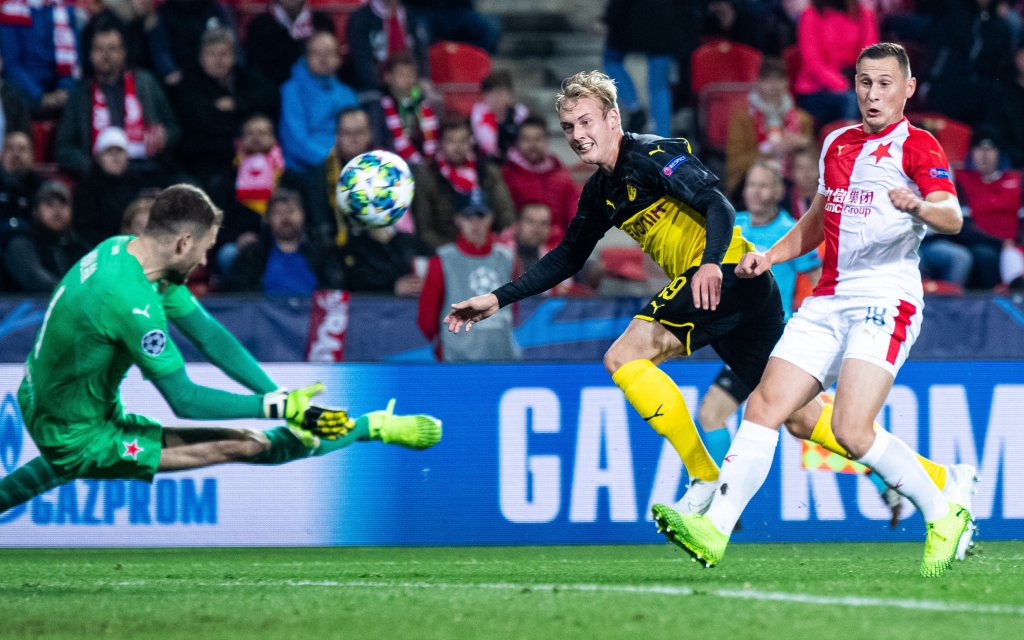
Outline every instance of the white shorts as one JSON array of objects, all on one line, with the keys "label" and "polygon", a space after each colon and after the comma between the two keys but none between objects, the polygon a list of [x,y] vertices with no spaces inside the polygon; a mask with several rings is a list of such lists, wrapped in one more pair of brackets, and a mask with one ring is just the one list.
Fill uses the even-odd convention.
[{"label": "white shorts", "polygon": [[808,297],[788,322],[782,336],[770,355],[792,363],[816,378],[826,390],[836,381],[843,358],[855,358],[873,363],[890,372],[894,378],[905,361],[920,332],[923,304],[892,298],[875,298],[832,296]]}]

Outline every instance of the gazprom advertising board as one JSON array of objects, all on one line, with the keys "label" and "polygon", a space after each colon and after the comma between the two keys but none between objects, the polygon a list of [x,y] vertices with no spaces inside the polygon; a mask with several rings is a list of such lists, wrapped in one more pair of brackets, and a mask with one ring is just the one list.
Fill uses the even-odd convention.
[{"label": "gazprom advertising board", "polygon": [[[329,389],[323,402],[349,407],[355,414],[382,408],[390,397],[398,397],[398,413],[428,412],[444,420],[444,439],[436,448],[418,453],[373,442],[360,443],[329,456],[272,467],[233,465],[159,475],[153,483],[75,480],[0,516],[0,546],[321,545],[416,545],[630,543],[661,543],[649,518],[650,504],[677,499],[687,481],[676,454],[636,415],[599,364],[467,365],[268,365],[269,373],[285,387],[323,380]],[[973,504],[983,539],[1024,538],[1024,368],[1017,362],[910,362],[904,368],[878,420],[922,453],[942,462],[965,462],[977,465],[981,479]],[[804,469],[799,441],[784,435],[769,478],[744,515],[736,541],[921,540],[922,520],[915,513],[895,531],[888,529],[888,513],[871,483],[862,476]],[[23,425],[15,397],[22,370],[18,365],[0,365],[0,475],[38,455]],[[180,425],[154,388],[133,371],[121,389],[128,410]],[[674,362],[666,366],[693,409],[719,366],[709,362]],[[232,390],[239,387],[208,365],[189,366],[192,380]],[[268,421],[238,421],[239,426],[270,428]]]}]

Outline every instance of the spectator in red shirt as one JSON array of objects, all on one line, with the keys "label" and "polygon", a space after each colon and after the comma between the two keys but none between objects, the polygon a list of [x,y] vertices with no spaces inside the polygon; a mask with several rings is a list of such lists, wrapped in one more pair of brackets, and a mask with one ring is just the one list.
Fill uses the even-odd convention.
[{"label": "spectator in red shirt", "polygon": [[812,0],[811,5],[802,14],[798,23],[797,41],[802,61],[793,89],[797,96],[798,106],[811,114],[819,126],[839,119],[857,119],[859,115],[856,98],[851,86],[853,71],[858,56],[863,47],[879,42],[879,31],[875,13],[855,0]]},{"label": "spectator in red shirt", "polygon": [[1020,274],[1008,273],[1007,262],[1020,253],[1016,247],[1024,240],[1020,220],[1022,201],[1022,173],[1015,170],[1000,170],[1000,149],[993,131],[986,126],[976,128],[971,151],[972,168],[957,172],[957,188],[962,202],[965,219],[964,229],[954,238],[969,248],[974,258],[973,284],[982,288],[990,288],[1000,281],[1007,282]]},{"label": "spectator in red shirt", "polygon": [[502,168],[502,173],[517,211],[529,203],[544,203],[551,209],[551,233],[549,241],[553,247],[560,242],[571,220],[575,215],[580,193],[569,172],[554,155],[548,152],[549,134],[545,120],[538,116],[529,116],[522,122],[514,145],[509,151],[506,164]]}]

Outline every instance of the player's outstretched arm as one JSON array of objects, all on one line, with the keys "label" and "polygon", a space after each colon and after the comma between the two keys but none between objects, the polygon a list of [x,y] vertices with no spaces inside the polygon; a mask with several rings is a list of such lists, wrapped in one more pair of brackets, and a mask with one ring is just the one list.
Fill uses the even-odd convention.
[{"label": "player's outstretched arm", "polygon": [[318,382],[306,387],[290,391],[281,389],[265,394],[237,394],[196,384],[189,379],[183,366],[169,374],[151,379],[176,415],[181,418],[203,420],[253,418],[261,418],[285,420],[291,427],[300,427],[315,432],[320,426],[334,426],[348,422],[347,411],[315,406],[311,404],[312,399],[324,391],[324,386]]},{"label": "player's outstretched arm", "polygon": [[172,321],[204,355],[208,361],[218,367],[234,380],[256,393],[268,393],[280,388],[261,367],[258,362],[228,330],[197,303],[196,309],[184,316],[172,319]]},{"label": "player's outstretched arm", "polygon": [[736,275],[742,278],[752,278],[760,275],[776,264],[796,258],[816,249],[824,238],[824,196],[817,194],[811,206],[795,225],[765,253],[749,252],[742,257],[736,268]]},{"label": "player's outstretched arm", "polygon": [[464,325],[468,332],[473,324],[494,315],[500,308],[498,297],[493,293],[476,296],[464,301],[453,304],[451,309],[446,316],[443,321],[451,332],[458,333]]}]

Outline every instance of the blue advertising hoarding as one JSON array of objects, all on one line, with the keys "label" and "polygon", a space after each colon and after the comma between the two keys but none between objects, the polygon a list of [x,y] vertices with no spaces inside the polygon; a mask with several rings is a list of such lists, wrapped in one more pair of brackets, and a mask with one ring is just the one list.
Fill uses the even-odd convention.
[{"label": "blue advertising hoarding", "polygon": [[[41,496],[19,511],[0,515],[0,546],[161,545],[409,545],[661,543],[648,516],[651,503],[676,500],[687,481],[675,452],[636,415],[599,364],[446,365],[418,364],[269,365],[267,369],[278,382],[291,386],[321,378],[329,387],[325,402],[347,406],[357,413],[382,408],[390,397],[398,397],[398,412],[427,412],[444,419],[444,440],[432,450],[419,452],[363,442],[330,456],[274,467],[231,465],[163,476],[153,484],[76,482]],[[878,419],[909,444],[937,461],[975,463],[982,479],[974,504],[983,539],[1024,538],[1024,370],[1018,362],[910,362],[904,368]],[[922,540],[922,520],[916,513],[895,531],[888,529],[888,513],[872,484],[860,476],[806,470],[801,466],[800,443],[787,435],[782,437],[770,476],[743,516],[744,529],[733,537],[737,541]],[[0,386],[4,399],[0,416],[0,472],[7,473],[36,454],[12,398],[20,377],[20,366],[0,366]],[[719,367],[712,362],[673,362],[666,366],[693,408]],[[133,372],[125,382],[124,395],[128,409],[178,424],[155,390]],[[194,380],[228,389],[234,384],[210,366],[189,367]],[[239,423],[267,428],[266,421]]]}]

